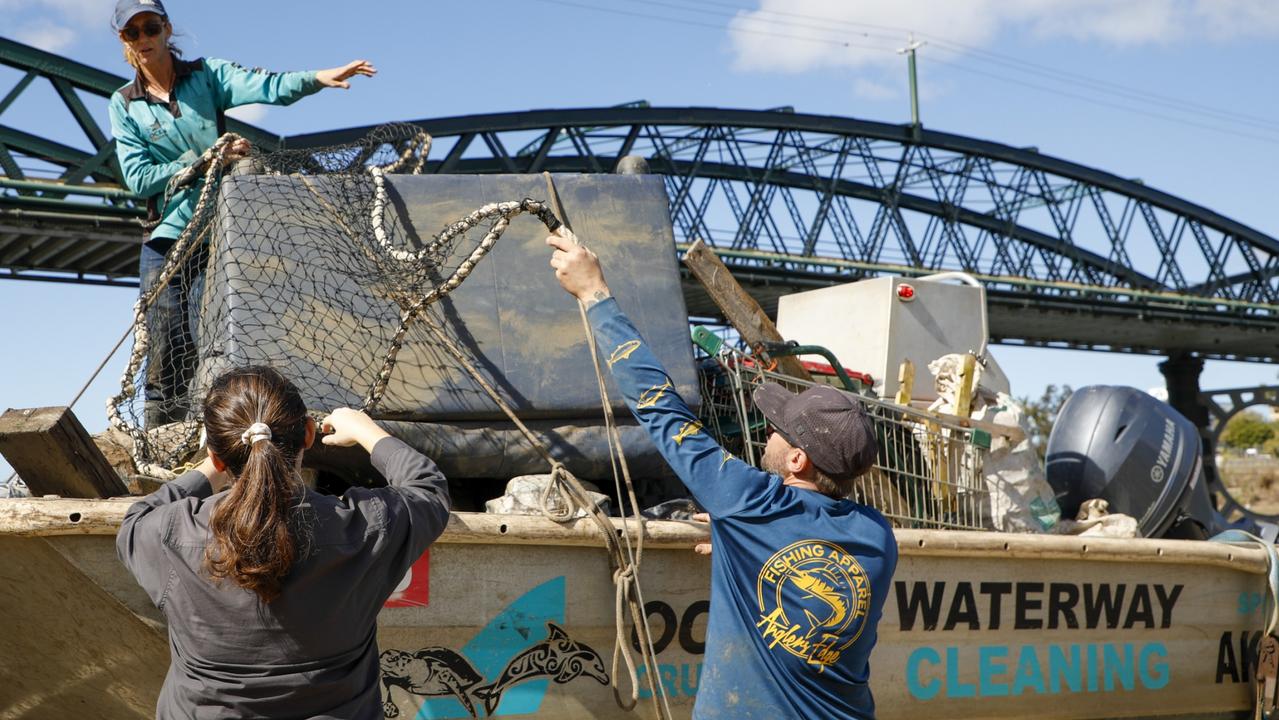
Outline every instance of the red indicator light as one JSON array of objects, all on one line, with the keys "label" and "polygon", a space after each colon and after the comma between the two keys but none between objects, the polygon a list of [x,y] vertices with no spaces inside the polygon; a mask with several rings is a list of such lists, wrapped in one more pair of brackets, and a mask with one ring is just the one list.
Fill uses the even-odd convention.
[{"label": "red indicator light", "polygon": [[897,286],[897,294],[900,300],[905,301],[912,301],[915,297],[915,289],[910,284],[902,283]]}]

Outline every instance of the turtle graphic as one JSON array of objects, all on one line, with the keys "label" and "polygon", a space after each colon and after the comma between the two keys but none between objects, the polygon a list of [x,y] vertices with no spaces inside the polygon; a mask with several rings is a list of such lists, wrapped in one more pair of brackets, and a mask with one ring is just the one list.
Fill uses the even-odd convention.
[{"label": "turtle graphic", "polygon": [[469,694],[470,690],[484,679],[462,655],[445,647],[430,647],[411,652],[391,648],[381,653],[379,663],[386,694],[383,708],[385,717],[394,719],[400,712],[391,699],[391,687],[397,686],[410,693],[426,696],[453,696],[461,702],[473,718],[477,716],[475,705]]},{"label": "turtle graphic", "polygon": [[512,658],[495,681],[474,688],[471,692],[476,699],[483,701],[486,713],[491,716],[498,706],[502,695],[510,687],[538,677],[548,677],[558,684],[564,684],[582,675],[590,677],[605,685],[609,685],[609,675],[600,656],[590,647],[572,640],[562,628],[552,622],[547,622],[548,637]]}]

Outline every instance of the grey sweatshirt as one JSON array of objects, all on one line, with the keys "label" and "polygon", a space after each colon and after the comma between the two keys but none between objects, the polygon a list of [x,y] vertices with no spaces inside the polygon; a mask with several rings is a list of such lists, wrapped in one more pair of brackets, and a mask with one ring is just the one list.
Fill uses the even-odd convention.
[{"label": "grey sweatshirt", "polygon": [[307,491],[300,510],[311,537],[299,543],[300,556],[284,580],[282,594],[268,605],[230,581],[212,582],[203,567],[211,511],[226,493],[213,494],[208,478],[194,470],[131,506],[117,535],[118,556],[167,619],[172,660],[157,705],[157,718],[382,718],[375,618],[409,567],[442,532],[448,520],[449,498],[445,479],[431,460],[397,439],[387,437],[376,444],[370,460],[391,485],[385,488],[351,488],[340,498]]}]

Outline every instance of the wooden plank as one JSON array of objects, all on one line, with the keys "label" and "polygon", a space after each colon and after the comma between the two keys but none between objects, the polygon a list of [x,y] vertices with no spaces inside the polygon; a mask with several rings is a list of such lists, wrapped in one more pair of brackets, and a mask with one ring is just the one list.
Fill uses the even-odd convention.
[{"label": "wooden plank", "polygon": [[909,406],[913,395],[913,382],[915,373],[913,362],[907,358],[901,364],[899,368],[898,379],[898,388],[896,396],[896,402],[898,405]]},{"label": "wooden plank", "polygon": [[[724,314],[725,318],[737,331],[749,347],[756,348],[763,342],[785,342],[775,325],[759,305],[736,281],[729,270],[715,254],[702,240],[698,239],[685,252],[683,261],[705,288],[708,294]],[[804,368],[799,358],[794,356],[775,357],[778,372],[812,383],[812,377]]]},{"label": "wooden plank", "polygon": [[127,494],[128,489],[70,409],[64,406],[27,409],[10,409],[0,416],[0,452],[24,481],[34,496],[52,495],[71,498],[101,498]]},{"label": "wooden plank", "polygon": [[964,357],[960,375],[955,406],[953,410],[954,414],[963,417],[968,417],[971,413],[972,398],[974,391],[974,381],[976,362],[975,354],[967,353]]}]

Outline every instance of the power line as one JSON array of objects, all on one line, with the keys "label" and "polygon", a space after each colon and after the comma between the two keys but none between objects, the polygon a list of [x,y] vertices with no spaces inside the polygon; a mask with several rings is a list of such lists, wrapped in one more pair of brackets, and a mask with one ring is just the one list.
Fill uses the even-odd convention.
[{"label": "power line", "polygon": [[[801,25],[796,26],[829,32],[832,24],[858,28],[865,28],[898,33],[897,37],[913,32],[920,37],[927,38],[952,53],[971,56],[975,61],[1009,63],[1023,67],[1009,69],[1046,76],[1058,80],[1087,86],[1091,89],[1128,98],[1137,94],[1154,103],[1177,107],[1185,111],[1209,115],[1226,121],[1262,126],[1266,129],[1279,130],[1279,120],[1233,112],[1226,112],[1208,105],[1156,93],[1146,90],[1026,60],[955,41],[940,35],[918,31],[907,28],[864,23],[832,17],[761,9],[750,12],[765,15],[796,18],[821,22],[823,26]],[[739,6],[711,0],[698,0],[697,4],[742,10]],[[866,37],[889,37],[884,35],[863,33]],[[792,24],[785,21],[776,21],[785,24]],[[658,0],[647,0],[651,3]]]},{"label": "power line", "polygon": [[[1009,70],[1026,73],[1085,87],[1089,90],[1131,101],[1134,94],[1154,98],[1144,103],[1162,105],[1175,111],[1193,115],[1208,115],[1214,119],[1240,125],[1251,125],[1258,130],[1279,132],[1279,124],[1259,120],[1252,122],[1239,120],[1248,116],[1228,115],[1219,111],[1190,109],[1206,107],[1067,72],[1005,56],[998,56],[1026,68],[1004,67]],[[952,61],[932,57],[930,61],[972,74],[1110,108],[1219,133],[1271,143],[1279,143],[1279,137],[1270,137],[1177,117],[1084,95],[974,68]],[[724,14],[660,0],[646,0],[645,4],[715,15],[740,21],[735,31],[769,37],[790,39],[839,47],[867,49],[885,52],[895,52],[894,48],[860,44],[808,35],[799,35],[741,27],[740,22],[755,22],[770,25],[778,24],[823,32],[834,32],[828,27],[820,27],[786,21],[769,21]],[[688,26],[703,27],[723,31],[726,26],[677,17],[579,3],[568,0],[536,0],[544,3]],[[926,34],[946,51],[980,61],[991,62],[978,54],[997,55],[933,35]],[[858,26],[882,30],[897,30],[891,27],[777,11],[757,11],[763,13],[821,20],[829,24]],[[861,37],[895,39],[889,35],[861,32]],[[739,8],[707,0],[702,0],[702,4]],[[1099,85],[1108,85],[1116,89],[1111,91]],[[1074,76],[1080,80],[1071,80],[1066,76]]]},{"label": "power line", "polygon": [[[599,12],[678,24],[682,26],[693,26],[709,28],[722,31],[726,29],[723,25],[695,21],[684,18],[671,17],[574,2],[567,0],[534,0],[538,2]],[[892,52],[891,48],[880,46],[873,46],[836,40],[785,34],[745,28],[737,28],[741,31],[752,34],[805,41],[840,47],[866,49],[888,52]]]},{"label": "power line", "polygon": [[1279,145],[1279,138],[1247,133],[1186,119],[1172,117],[1158,113],[1085,96],[1013,78],[1002,76],[949,61],[933,58],[931,61],[965,72],[982,76],[1001,81],[1067,97],[1102,106],[1143,115],[1162,120],[1235,136]]}]

